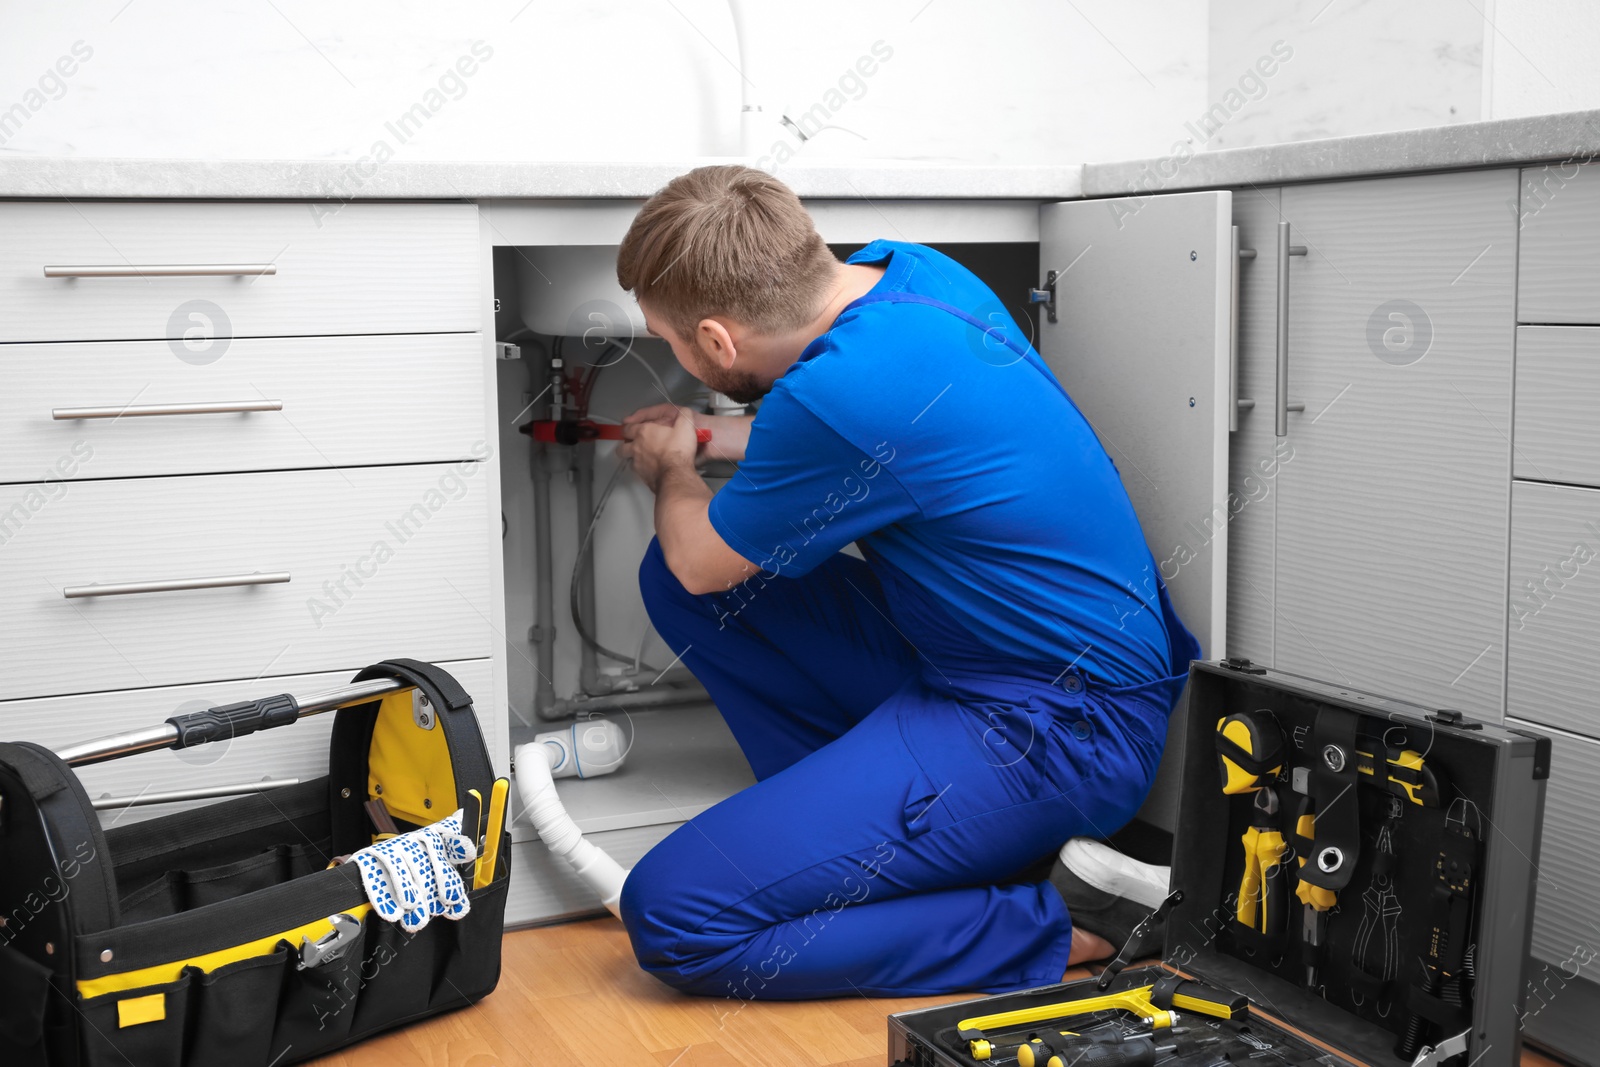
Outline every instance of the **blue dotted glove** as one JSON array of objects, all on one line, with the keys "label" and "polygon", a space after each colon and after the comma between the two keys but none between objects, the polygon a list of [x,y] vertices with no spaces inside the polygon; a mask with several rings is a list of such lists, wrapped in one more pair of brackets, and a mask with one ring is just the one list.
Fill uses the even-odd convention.
[{"label": "blue dotted glove", "polygon": [[388,922],[398,922],[409,934],[424,928],[435,915],[458,921],[471,911],[466,886],[454,865],[468,863],[478,858],[474,842],[461,832],[463,812],[459,810],[447,818],[429,826],[379,842],[352,855],[351,860],[359,866],[366,891],[377,915]]}]

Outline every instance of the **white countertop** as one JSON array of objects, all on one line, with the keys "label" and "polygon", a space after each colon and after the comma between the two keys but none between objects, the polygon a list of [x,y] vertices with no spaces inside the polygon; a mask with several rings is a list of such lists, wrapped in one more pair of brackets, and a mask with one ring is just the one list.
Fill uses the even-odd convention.
[{"label": "white countertop", "polygon": [[1187,160],[1169,157],[1084,165],[1082,181],[1084,197],[1094,197],[1277,184],[1373,175],[1444,170],[1575,159],[1584,163],[1600,156],[1600,109],[1197,153]]},{"label": "white countertop", "polygon": [[[393,160],[380,164],[335,160],[136,160],[57,157],[0,157],[0,198],[259,199],[430,199],[473,200],[646,198],[675,176],[696,166],[738,159],[701,159],[672,162],[409,162]],[[868,162],[780,167],[774,172],[805,198],[964,199],[1066,200],[1080,196],[1080,165],[1005,166],[885,161]]]},{"label": "white countertop", "polygon": [[[1049,165],[988,165],[908,161],[839,162],[781,167],[774,172],[808,199],[981,199],[1052,200],[1231,187],[1574,159],[1585,162],[1600,156],[1600,109],[1198,153],[1187,159],[1168,157],[1101,163]],[[623,162],[370,162],[339,160],[183,160],[0,156],[0,198],[255,199],[437,199],[474,201],[544,199],[642,199],[691,167],[732,159]]]}]

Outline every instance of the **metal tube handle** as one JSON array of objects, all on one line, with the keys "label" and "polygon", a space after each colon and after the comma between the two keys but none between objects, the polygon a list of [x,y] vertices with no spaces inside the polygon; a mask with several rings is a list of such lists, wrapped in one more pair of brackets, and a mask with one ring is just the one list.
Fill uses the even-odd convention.
[{"label": "metal tube handle", "polygon": [[1228,413],[1230,433],[1238,430],[1238,411],[1253,409],[1255,402],[1251,399],[1240,399],[1238,395],[1239,383],[1239,321],[1241,274],[1241,261],[1257,257],[1255,249],[1241,249],[1239,226],[1231,226],[1231,304],[1230,337],[1230,395],[1232,399]]},{"label": "metal tube handle", "polygon": [[221,276],[225,277],[275,275],[277,268],[275,263],[259,264],[163,264],[145,265],[125,264],[103,265],[44,265],[43,272],[45,277],[75,278],[114,277],[194,277]]},{"label": "metal tube handle", "polygon": [[269,779],[259,781],[227,785],[209,786],[164,792],[147,792],[123,796],[107,796],[91,800],[92,808],[97,811],[142,806],[156,805],[252,794],[301,784],[299,778]]},{"label": "metal tube handle", "polygon": [[245,574],[138,582],[68,586],[63,589],[63,598],[70,599],[214,588],[288,583],[292,579],[288,572],[255,572]]},{"label": "metal tube handle", "polygon": [[[156,726],[104,736],[57,750],[57,755],[69,765],[78,766],[107,761],[143,752],[176,747],[182,738],[180,728],[169,721]],[[302,699],[290,697],[297,704],[296,719],[336,710],[388,694],[414,689],[411,685],[394,678],[381,678],[351,684]]]},{"label": "metal tube handle", "polygon": [[[1289,272],[1289,257],[1308,254],[1306,247],[1292,245],[1290,223],[1281,220],[1278,225],[1277,298],[1276,379],[1276,410],[1275,433],[1278,438],[1286,437],[1288,432],[1287,416],[1291,406],[1288,400],[1288,356],[1289,296],[1290,277]],[[1304,404],[1299,404],[1297,410],[1304,410]]]},{"label": "metal tube handle", "polygon": [[52,420],[114,419],[125,417],[141,417],[204,414],[238,413],[283,410],[283,401],[274,399],[204,402],[178,404],[129,405],[120,408],[104,407],[52,408]]},{"label": "metal tube handle", "polygon": [[1228,428],[1230,433],[1238,430],[1239,397],[1239,324],[1240,288],[1240,234],[1238,225],[1233,225],[1231,229],[1230,252],[1230,325],[1229,380]]}]

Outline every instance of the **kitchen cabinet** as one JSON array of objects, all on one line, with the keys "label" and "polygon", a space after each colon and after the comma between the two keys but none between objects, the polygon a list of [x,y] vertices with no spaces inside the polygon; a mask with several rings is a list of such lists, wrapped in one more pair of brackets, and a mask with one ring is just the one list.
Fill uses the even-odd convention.
[{"label": "kitchen cabinet", "polygon": [[1293,455],[1293,442],[1276,436],[1274,415],[1278,248],[1281,190],[1269,188],[1236,191],[1233,200],[1233,221],[1238,237],[1234,377],[1235,429],[1229,434],[1226,654],[1270,665],[1274,663],[1275,605],[1275,545],[1280,469]]},{"label": "kitchen cabinet", "polygon": [[1502,716],[1505,639],[1504,576],[1507,556],[1516,221],[1505,205],[1515,194],[1516,172],[1492,170],[1286,187],[1281,192],[1282,219],[1290,225],[1290,244],[1306,248],[1288,263],[1287,396],[1286,440],[1293,449],[1279,469],[1274,558],[1274,667],[1495,720]]},{"label": "kitchen cabinet", "polygon": [[[1111,455],[1141,522],[1155,564],[1180,617],[1199,640],[1204,656],[1216,655],[1225,644],[1225,571],[1228,558],[1228,409],[1234,405],[1229,379],[1233,273],[1232,196],[1225,191],[1052,204],[1040,208],[1040,269],[1047,285],[1053,278],[1054,304],[1040,324],[1039,350]],[[1171,830],[1175,811],[1178,760],[1167,759],[1141,816]],[[1168,752],[1181,752],[1184,737],[1176,728],[1168,740]]]}]

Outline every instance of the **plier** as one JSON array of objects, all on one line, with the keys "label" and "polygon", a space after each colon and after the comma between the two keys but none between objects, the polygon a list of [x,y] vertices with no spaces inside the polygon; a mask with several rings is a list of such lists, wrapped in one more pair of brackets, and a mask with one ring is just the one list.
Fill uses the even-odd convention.
[{"label": "plier", "polygon": [[1252,807],[1252,822],[1242,838],[1245,858],[1245,867],[1238,895],[1236,917],[1240,923],[1264,935],[1275,936],[1282,931],[1287,903],[1286,882],[1280,865],[1286,849],[1285,838],[1278,825],[1279,801],[1276,790],[1269,785],[1255,791]]}]

